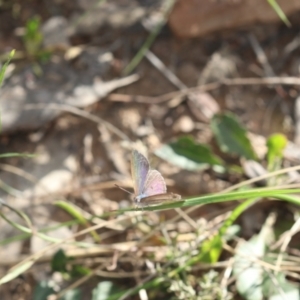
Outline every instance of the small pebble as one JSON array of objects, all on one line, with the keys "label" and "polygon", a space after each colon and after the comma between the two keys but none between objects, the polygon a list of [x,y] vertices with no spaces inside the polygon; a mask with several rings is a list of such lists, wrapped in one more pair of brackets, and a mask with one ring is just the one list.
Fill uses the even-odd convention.
[{"label": "small pebble", "polygon": [[186,116],[182,116],[175,122],[174,126],[174,130],[178,132],[182,132],[187,133],[193,131],[195,127],[195,125],[193,121],[190,117],[185,115]]}]

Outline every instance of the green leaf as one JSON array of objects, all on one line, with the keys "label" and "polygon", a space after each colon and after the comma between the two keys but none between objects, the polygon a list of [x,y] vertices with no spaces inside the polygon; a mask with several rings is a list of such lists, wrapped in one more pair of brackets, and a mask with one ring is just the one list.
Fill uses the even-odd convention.
[{"label": "green leaf", "polygon": [[73,257],[68,257],[62,249],[59,249],[54,255],[51,262],[51,268],[53,272],[57,271],[63,273],[67,278],[71,277],[73,278],[90,274],[91,270],[81,265],[76,264],[72,264],[72,268],[69,270],[67,266],[69,262],[73,260]]},{"label": "green leaf", "polygon": [[281,134],[274,134],[270,136],[267,141],[268,152],[268,156],[277,156],[281,157],[283,156],[283,152],[287,144],[287,139],[285,135]]},{"label": "green leaf", "polygon": [[238,291],[245,299],[250,300],[262,300],[263,298],[262,284],[263,280],[263,267],[253,259],[264,256],[265,250],[265,243],[260,239],[256,235],[252,239],[239,245],[236,249],[235,262],[233,268],[233,272],[236,277],[236,286]]},{"label": "green leaf", "polygon": [[202,255],[201,255],[199,260],[202,262],[207,263],[213,263],[217,262],[221,252],[223,244],[221,236],[218,233],[217,235],[212,238],[212,239],[204,241],[201,247],[201,251]]},{"label": "green leaf", "polygon": [[34,290],[33,296],[33,300],[47,300],[48,296],[49,296],[56,293],[52,285],[48,283],[50,282],[45,280],[44,281],[40,281],[37,285]]},{"label": "green leaf", "polygon": [[[223,237],[225,241],[231,241],[231,240],[236,238],[236,236],[240,233],[241,229],[241,226],[237,224],[233,224],[229,226],[224,233]],[[232,222],[230,217],[227,219],[230,219],[230,222],[227,223],[230,223],[228,224],[233,223],[233,220]]]},{"label": "green leaf", "polygon": [[59,298],[59,300],[81,300],[82,298],[82,294],[80,290],[78,289],[70,289],[72,290],[68,290],[63,296],[64,297]]},{"label": "green leaf", "polygon": [[291,27],[291,24],[282,10],[276,1],[277,0],[268,0],[268,2],[272,7],[283,22],[289,27]]},{"label": "green leaf", "polygon": [[271,241],[270,239],[273,235],[273,226],[272,215],[266,221],[259,234],[252,237],[249,241],[241,243],[236,247],[236,253],[234,257],[235,261],[233,267],[233,272],[237,279],[236,282],[236,286],[238,291],[245,299],[250,300],[258,300],[263,299],[264,295],[263,286],[270,275],[266,272],[262,264],[259,260],[263,259],[266,251],[267,245],[269,245]]},{"label": "green leaf", "polygon": [[273,171],[279,168],[281,164],[282,159],[284,150],[287,144],[287,138],[282,134],[273,134],[268,138],[267,143],[268,150],[267,154],[268,166],[269,171]]},{"label": "green leaf", "polygon": [[26,271],[34,264],[34,261],[26,261],[26,262],[21,264],[16,267],[14,267],[8,271],[8,272],[5,276],[0,279],[0,285],[8,282],[14,279],[25,272]]},{"label": "green leaf", "polygon": [[[50,295],[56,294],[56,292],[54,288],[55,283],[52,281],[48,281],[44,280],[44,281],[39,282],[35,288],[33,296],[33,300],[48,300]],[[79,300],[83,298],[79,289],[71,289],[66,292],[63,296],[58,299],[61,300]]]},{"label": "green leaf", "polygon": [[219,230],[218,234],[216,235],[211,239],[203,242],[202,246],[201,247],[201,255],[199,260],[203,262],[210,263],[215,263],[218,261],[222,251],[223,242],[222,239],[225,239],[226,234],[228,230],[233,223],[243,212],[257,201],[256,199],[250,199],[238,205],[231,213],[230,216],[226,219],[224,223]]},{"label": "green leaf", "polygon": [[291,282],[287,281],[284,274],[282,273],[278,273],[273,275],[273,278],[269,278],[271,277],[266,274],[266,279],[263,284],[263,293],[265,297],[269,300],[280,300],[286,298],[284,299],[293,300],[300,300],[299,289],[299,285],[296,284]]},{"label": "green leaf", "polygon": [[207,169],[210,166],[218,166],[223,169],[224,169],[222,160],[220,158],[213,154],[209,146],[201,144],[195,142],[192,137],[188,136],[182,136],[177,141],[164,145],[155,151],[155,154],[161,158],[171,163],[184,169],[191,170],[191,171]]},{"label": "green leaf", "polygon": [[72,278],[82,276],[87,275],[91,273],[91,270],[90,269],[85,267],[81,265],[72,265],[72,269],[70,273],[71,273]]},{"label": "green leaf", "polygon": [[109,299],[109,297],[112,293],[113,287],[113,283],[109,281],[101,281],[93,291],[92,294],[92,300],[105,300]]},{"label": "green leaf", "polygon": [[56,272],[61,272],[63,273],[67,271],[67,264],[69,260],[69,259],[65,254],[65,252],[61,249],[59,249],[54,255],[51,262],[51,268],[53,272],[58,271]]},{"label": "green leaf", "polygon": [[223,152],[236,154],[244,157],[248,159],[256,160],[257,158],[255,153],[247,136],[247,132],[237,119],[232,113],[228,113],[222,114],[218,114],[213,117],[211,121],[211,127],[213,132],[220,147]]}]

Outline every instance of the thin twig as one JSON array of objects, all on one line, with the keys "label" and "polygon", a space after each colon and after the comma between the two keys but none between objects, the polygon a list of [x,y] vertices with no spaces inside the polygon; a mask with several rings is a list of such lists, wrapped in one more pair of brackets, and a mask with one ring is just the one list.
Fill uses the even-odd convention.
[{"label": "thin twig", "polygon": [[75,115],[80,116],[98,124],[102,124],[104,125],[113,132],[121,138],[125,140],[130,141],[130,138],[119,129],[110,123],[97,116],[91,114],[86,111],[85,111],[73,106],[63,104],[51,103],[47,104],[41,103],[37,103],[33,104],[26,104],[24,105],[24,109],[28,110],[43,109],[49,109],[63,111],[71,113]]},{"label": "thin twig", "polygon": [[280,249],[280,253],[276,262],[276,266],[278,271],[280,270],[280,267],[282,263],[283,257],[285,253],[287,247],[293,236],[294,235],[300,230],[300,218],[298,218],[298,219],[287,233]]},{"label": "thin twig", "polygon": [[254,35],[255,34],[250,33],[249,35],[248,33],[248,38],[253,49],[257,57],[257,59],[263,67],[264,69],[265,75],[268,77],[274,76],[275,75],[273,70],[270,64],[269,63],[266,55],[259,43],[257,39]]},{"label": "thin twig", "polygon": [[163,27],[166,23],[168,19],[168,17],[176,1],[174,0],[167,0],[166,3],[164,11],[162,14],[162,16],[161,20],[150,34],[138,52],[128,65],[127,65],[123,71],[124,74],[127,75],[133,71],[137,66],[143,58],[148,49],[150,48],[153,43]]},{"label": "thin twig", "polygon": [[152,65],[156,67],[169,81],[180,90],[187,90],[188,88],[170,69],[166,67],[164,63],[152,52],[149,50],[148,50],[145,55],[148,60],[152,63]]},{"label": "thin twig", "polygon": [[258,78],[254,77],[244,78],[235,78],[231,79],[227,78],[222,79],[222,81],[210,83],[189,88],[179,91],[170,92],[156,97],[153,97],[141,95],[129,95],[112,93],[105,98],[111,101],[122,102],[132,102],[153,104],[157,104],[165,102],[175,97],[186,94],[189,92],[203,91],[203,92],[217,89],[223,86],[238,86],[245,85],[243,86],[252,85],[291,85],[300,86],[300,77],[272,77]]},{"label": "thin twig", "polygon": [[61,299],[61,297],[65,295],[65,293],[72,289],[73,289],[79,286],[85,282],[96,274],[98,270],[102,269],[105,265],[106,264],[103,264],[93,270],[88,274],[80,278],[66,288],[61,291],[52,299],[55,300]]},{"label": "thin twig", "polygon": [[[27,257],[12,268],[16,268],[19,266],[25,263],[30,261],[35,260],[35,261],[41,257],[47,252],[55,249],[61,245],[78,237],[88,233],[93,230],[95,230],[99,229],[116,222],[121,222],[131,218],[133,217],[131,215],[121,216],[120,218],[108,221],[103,221],[102,224],[98,224],[78,232],[69,237],[52,244],[44,248],[38,252],[31,255]],[[136,212],[136,214],[141,214],[141,212]]]},{"label": "thin twig", "polygon": [[260,176],[247,180],[232,186],[222,191],[222,193],[226,193],[242,187],[245,186],[246,186],[264,179],[271,178],[271,177],[286,173],[290,172],[291,171],[295,171],[300,170],[300,166],[293,166],[295,167],[291,167],[275,171],[270,173],[264,174]]},{"label": "thin twig", "polygon": [[[276,76],[275,73],[272,68],[268,61],[268,59],[263,49],[260,45],[257,39],[254,34],[249,34],[248,36],[250,43],[252,46],[256,55],[258,60],[263,67],[266,76],[269,77]],[[267,117],[263,118],[264,122],[263,127],[264,128],[271,125],[270,124],[272,113],[278,103],[278,101],[272,101],[270,107],[271,105],[270,109],[267,109],[265,113]],[[287,94],[280,84],[279,86],[275,86],[275,89],[280,98],[286,98]]]},{"label": "thin twig", "polygon": [[300,85],[300,78],[298,77],[267,77],[263,78],[241,78],[227,79],[229,78],[222,79],[221,83],[225,85],[230,86],[235,85],[233,86],[240,85]]},{"label": "thin twig", "polygon": [[232,272],[233,268],[234,259],[232,258],[230,258],[228,262],[228,264],[224,272],[224,274],[220,284],[221,289],[222,293],[222,298],[225,299],[228,294],[228,288],[227,290],[228,282],[228,281]]}]

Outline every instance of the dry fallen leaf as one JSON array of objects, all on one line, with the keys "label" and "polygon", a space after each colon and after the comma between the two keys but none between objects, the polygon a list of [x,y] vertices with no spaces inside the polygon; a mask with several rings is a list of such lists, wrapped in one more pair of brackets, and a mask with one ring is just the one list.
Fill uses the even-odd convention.
[{"label": "dry fallen leaf", "polygon": [[205,122],[209,122],[212,117],[221,110],[218,103],[217,102],[210,94],[201,92],[195,92],[191,94],[190,94],[188,98],[188,104],[193,115],[200,121]]}]

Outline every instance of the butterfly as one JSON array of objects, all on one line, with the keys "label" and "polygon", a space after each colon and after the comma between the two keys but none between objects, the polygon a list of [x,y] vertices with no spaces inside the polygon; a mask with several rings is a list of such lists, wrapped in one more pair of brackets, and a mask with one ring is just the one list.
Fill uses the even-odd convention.
[{"label": "butterfly", "polygon": [[131,169],[132,177],[134,185],[134,201],[137,206],[144,206],[156,204],[170,200],[180,200],[181,196],[177,194],[171,193],[167,193],[166,183],[161,173],[156,170],[152,170],[146,157],[137,151],[133,149],[131,160]]}]

